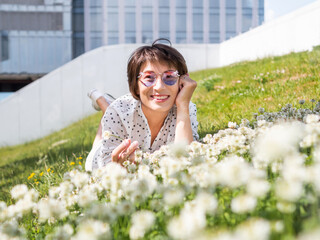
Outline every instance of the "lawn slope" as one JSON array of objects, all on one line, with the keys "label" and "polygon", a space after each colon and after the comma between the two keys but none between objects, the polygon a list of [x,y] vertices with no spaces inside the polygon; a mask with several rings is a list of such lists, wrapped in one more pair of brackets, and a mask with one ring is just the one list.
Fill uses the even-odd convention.
[{"label": "lawn slope", "polygon": [[[191,77],[198,82],[198,87],[195,92],[192,101],[197,104],[200,137],[204,137],[208,133],[213,133],[226,127],[229,121],[240,122],[244,117],[252,121],[252,114],[262,107],[270,112],[278,110],[287,103],[297,106],[302,98],[306,101],[307,107],[312,107],[311,99],[319,100],[320,88],[319,80],[320,66],[320,48],[316,47],[310,52],[293,53],[279,57],[271,57],[251,62],[242,62],[221,68],[200,71],[191,73]],[[52,184],[56,184],[62,179],[63,173],[75,167],[81,168],[90,149],[102,113],[97,113],[45,138],[22,145],[0,149],[0,199],[10,204],[10,190],[12,186],[21,183],[37,184],[47,181],[51,181],[41,185],[47,188]],[[54,177],[47,178],[43,177],[44,172]]]}]

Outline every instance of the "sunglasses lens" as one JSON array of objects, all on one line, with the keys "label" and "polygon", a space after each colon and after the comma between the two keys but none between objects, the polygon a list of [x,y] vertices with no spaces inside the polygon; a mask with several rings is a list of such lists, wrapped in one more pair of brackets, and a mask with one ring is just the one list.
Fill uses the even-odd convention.
[{"label": "sunglasses lens", "polygon": [[148,87],[153,85],[156,80],[156,76],[157,77],[155,73],[153,72],[146,72],[142,75],[141,80],[147,87]]},{"label": "sunglasses lens", "polygon": [[165,84],[171,86],[173,85],[177,82],[178,76],[176,71],[167,71],[169,72],[165,72],[163,75],[162,79]]}]

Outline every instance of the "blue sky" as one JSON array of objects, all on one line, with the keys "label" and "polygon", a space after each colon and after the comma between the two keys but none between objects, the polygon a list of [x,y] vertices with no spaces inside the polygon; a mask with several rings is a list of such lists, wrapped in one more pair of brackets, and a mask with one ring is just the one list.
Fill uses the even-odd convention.
[{"label": "blue sky", "polygon": [[317,0],[265,0],[265,20],[266,22],[286,14],[306,5],[316,1]]}]

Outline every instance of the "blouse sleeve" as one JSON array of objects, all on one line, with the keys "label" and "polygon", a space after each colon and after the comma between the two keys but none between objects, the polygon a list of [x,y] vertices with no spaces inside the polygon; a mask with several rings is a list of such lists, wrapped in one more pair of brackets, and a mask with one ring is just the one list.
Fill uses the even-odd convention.
[{"label": "blouse sleeve", "polygon": [[92,160],[92,170],[103,167],[104,166],[111,161],[111,156],[112,152],[116,147],[120,145],[123,140],[127,138],[127,133],[125,128],[119,115],[115,109],[110,105],[101,120],[102,128],[102,138],[103,138],[100,142],[98,147],[96,147],[93,159]]},{"label": "blouse sleeve", "polygon": [[192,131],[194,141],[198,141],[199,140],[198,129],[197,113],[197,109],[195,104],[191,102],[190,101],[189,109],[190,119]]}]

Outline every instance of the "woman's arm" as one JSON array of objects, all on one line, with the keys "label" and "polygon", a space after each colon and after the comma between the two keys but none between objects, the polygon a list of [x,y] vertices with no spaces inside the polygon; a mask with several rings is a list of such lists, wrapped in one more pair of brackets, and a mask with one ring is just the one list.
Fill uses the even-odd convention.
[{"label": "woman's arm", "polygon": [[180,86],[180,90],[176,98],[177,114],[177,123],[175,133],[175,143],[183,141],[187,142],[188,144],[192,142],[193,140],[193,136],[190,117],[189,106],[192,95],[194,91],[197,86],[196,82],[190,78],[188,74],[187,74],[180,77],[180,81],[179,82]]},{"label": "woman's arm", "polygon": [[87,159],[86,165],[86,169],[91,171],[106,165],[107,163],[112,162],[116,162],[122,164],[126,160],[134,161],[134,153],[137,148],[139,144],[135,141],[131,142],[128,136],[125,128],[116,110],[109,106],[107,110],[101,120],[101,125],[99,129],[100,133],[100,140],[95,143]]}]

